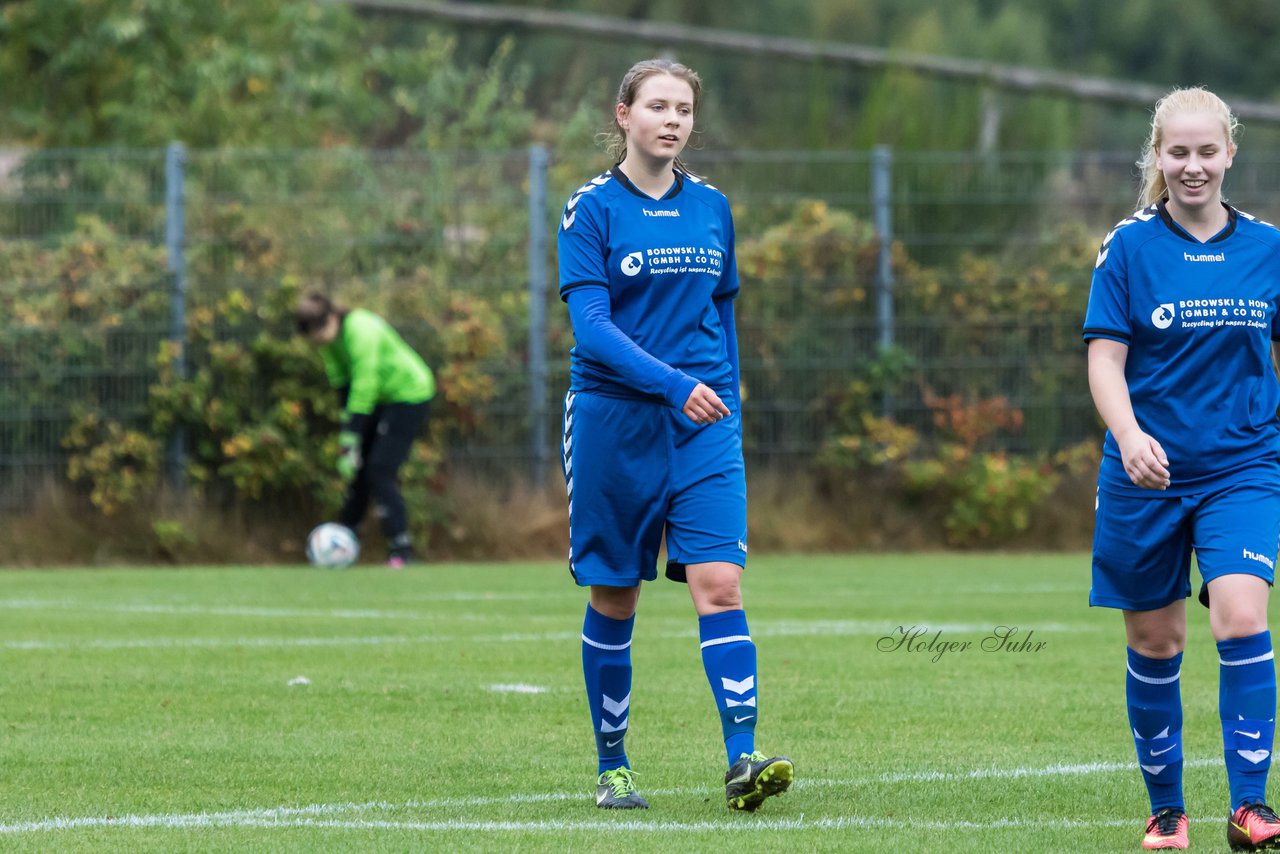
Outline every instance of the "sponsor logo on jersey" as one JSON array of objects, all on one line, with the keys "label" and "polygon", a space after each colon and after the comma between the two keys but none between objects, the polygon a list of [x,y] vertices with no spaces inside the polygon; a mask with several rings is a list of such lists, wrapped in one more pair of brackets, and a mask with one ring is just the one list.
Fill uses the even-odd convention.
[{"label": "sponsor logo on jersey", "polygon": [[1192,254],[1187,252],[1183,252],[1183,260],[1191,262],[1221,262],[1225,261],[1225,253],[1208,254],[1204,253],[1200,254]]},{"label": "sponsor logo on jersey", "polygon": [[677,210],[653,210],[645,208],[642,208],[643,215],[646,217],[680,217],[680,212]]},{"label": "sponsor logo on jersey", "polygon": [[639,251],[630,253],[624,257],[620,265],[621,272],[629,277],[633,277],[640,273],[643,268],[643,253]]},{"label": "sponsor logo on jersey", "polygon": [[1172,303],[1160,304],[1152,313],[1151,320],[1154,326],[1159,329],[1166,329],[1171,326],[1175,317],[1174,310],[1174,306]]}]

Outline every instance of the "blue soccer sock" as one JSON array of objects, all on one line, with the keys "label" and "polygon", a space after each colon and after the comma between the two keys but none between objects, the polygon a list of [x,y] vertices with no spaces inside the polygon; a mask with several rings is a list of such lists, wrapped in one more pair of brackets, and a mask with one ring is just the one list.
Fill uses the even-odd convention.
[{"label": "blue soccer sock", "polygon": [[1182,726],[1182,707],[1180,695],[1180,672],[1182,652],[1169,659],[1149,659],[1128,647],[1126,694],[1130,726],[1133,733],[1138,760],[1151,802],[1152,813],[1166,807],[1184,808],[1182,785],[1183,757],[1181,730]]},{"label": "blue soccer sock", "polygon": [[598,773],[620,767],[629,767],[624,741],[629,725],[629,710],[632,675],[630,652],[634,615],[626,620],[616,620],[600,614],[587,604],[582,637],[583,670],[598,754]]},{"label": "blue soccer sock", "polygon": [[744,610],[739,609],[699,617],[699,629],[704,667],[720,714],[728,760],[731,766],[743,753],[754,753],[754,731],[757,718],[756,665],[756,649],[750,637]]},{"label": "blue soccer sock", "polygon": [[1233,811],[1248,801],[1264,801],[1274,737],[1276,702],[1276,678],[1273,649],[1269,632],[1265,631],[1248,637],[1227,639],[1217,643],[1220,659],[1220,696],[1219,707],[1223,733],[1224,753]]}]

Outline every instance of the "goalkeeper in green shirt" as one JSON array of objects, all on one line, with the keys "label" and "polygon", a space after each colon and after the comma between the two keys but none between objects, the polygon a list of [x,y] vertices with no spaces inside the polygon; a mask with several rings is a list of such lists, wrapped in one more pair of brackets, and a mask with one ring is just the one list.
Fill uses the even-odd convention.
[{"label": "goalkeeper in green shirt", "polygon": [[298,332],[320,350],[330,384],[339,390],[344,408],[337,470],[348,484],[338,522],[356,531],[371,502],[389,548],[388,566],[400,568],[413,559],[412,542],[398,480],[399,469],[407,459],[414,440],[422,433],[435,390],[434,376],[423,360],[384,319],[366,309],[348,309],[312,290],[302,297],[294,313]]}]

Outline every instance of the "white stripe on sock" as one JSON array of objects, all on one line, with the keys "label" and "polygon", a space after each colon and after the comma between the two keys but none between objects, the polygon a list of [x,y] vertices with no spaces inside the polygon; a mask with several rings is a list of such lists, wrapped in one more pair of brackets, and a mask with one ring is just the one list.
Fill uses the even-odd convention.
[{"label": "white stripe on sock", "polygon": [[714,639],[702,642],[699,649],[704,649],[710,646],[740,642],[751,642],[751,637],[748,635],[738,635]]},{"label": "white stripe on sock", "polygon": [[619,645],[608,645],[597,642],[587,637],[584,632],[581,637],[583,642],[593,647],[604,650],[621,650],[629,648],[632,645],[630,640],[623,644]]},{"label": "white stripe on sock", "polygon": [[1247,659],[1235,661],[1230,661],[1220,658],[1220,664],[1224,666],[1239,666],[1257,663],[1274,659],[1274,650],[1270,650],[1266,654]]},{"label": "white stripe on sock", "polygon": [[1128,673],[1138,680],[1145,683],[1158,685],[1169,684],[1179,680],[1181,671],[1171,677],[1161,678],[1146,677],[1135,672],[1131,666],[1127,665]]}]

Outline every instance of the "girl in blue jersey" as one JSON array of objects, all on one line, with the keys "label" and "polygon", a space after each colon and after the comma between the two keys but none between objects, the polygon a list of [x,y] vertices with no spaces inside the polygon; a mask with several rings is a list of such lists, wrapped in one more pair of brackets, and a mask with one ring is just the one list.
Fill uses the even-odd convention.
[{"label": "girl in blue jersey", "polygon": [[756,654],[743,609],[740,582],[746,557],[746,495],[739,406],[739,376],[733,302],[738,290],[732,217],[725,196],[687,171],[678,157],[691,136],[701,94],[700,78],[685,66],[661,59],[637,63],[624,76],[618,94],[613,125],[615,165],[574,193],[566,205],[558,236],[561,296],[567,303],[577,344],[571,352],[571,386],[564,407],[563,467],[569,493],[571,574],[590,593],[582,635],[583,670],[598,753],[597,805],[602,808],[648,808],[638,792],[623,744],[629,724],[632,675],[630,645],[641,580],[655,580],[657,558],[665,529],[668,578],[687,582],[698,617],[703,662],[720,717],[730,767],[725,779],[728,807],[748,811],[790,786],[792,761],[758,752],[753,741],[757,713]]},{"label": "girl in blue jersey", "polygon": [[1157,104],[1143,160],[1142,209],[1117,225],[1103,242],[1095,268],[1084,329],[1091,394],[1108,428],[1099,478],[1090,603],[1123,610],[1128,648],[1126,691],[1130,726],[1152,807],[1142,847],[1149,849],[1187,848],[1187,821],[1182,788],[1183,748],[1180,667],[1187,630],[1185,600],[1191,594],[1190,559],[1194,551],[1203,583],[1200,591],[1220,657],[1220,713],[1231,804],[1226,836],[1234,851],[1280,847],[1280,820],[1264,801],[1275,726],[1276,678],[1266,610],[1280,535],[1280,387],[1273,364],[1273,342],[1280,337],[1280,232],[1223,202],[1222,183],[1236,151],[1236,121],[1223,101],[1202,88],[1174,90]]}]

